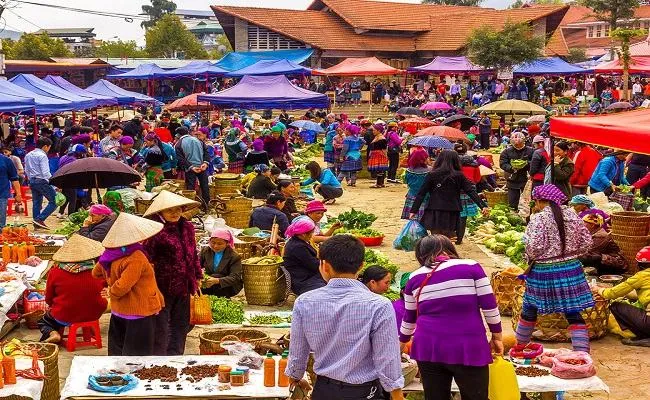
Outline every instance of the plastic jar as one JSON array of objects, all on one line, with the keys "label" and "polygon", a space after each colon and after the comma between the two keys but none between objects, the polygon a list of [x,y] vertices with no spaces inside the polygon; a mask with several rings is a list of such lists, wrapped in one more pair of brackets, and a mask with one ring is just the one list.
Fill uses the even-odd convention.
[{"label": "plastic jar", "polygon": [[236,371],[239,371],[243,373],[244,377],[244,383],[248,383],[250,378],[250,368],[245,366],[241,366],[236,368]]},{"label": "plastic jar", "polygon": [[221,383],[230,383],[230,378],[232,369],[230,366],[226,365],[220,365],[218,371],[218,381]]},{"label": "plastic jar", "polygon": [[230,374],[230,382],[231,386],[243,386],[245,382],[245,379],[244,372],[240,371],[232,371]]}]

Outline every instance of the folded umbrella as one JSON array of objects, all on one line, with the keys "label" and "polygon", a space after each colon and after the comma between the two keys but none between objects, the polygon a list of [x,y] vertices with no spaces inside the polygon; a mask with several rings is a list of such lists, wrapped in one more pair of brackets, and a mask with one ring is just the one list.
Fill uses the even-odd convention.
[{"label": "folded umbrella", "polygon": [[410,145],[421,146],[430,148],[453,149],[453,144],[447,139],[437,136],[419,136],[421,137],[416,137],[412,139],[407,143]]},{"label": "folded umbrella", "polygon": [[415,116],[419,116],[419,117],[423,116],[423,113],[418,108],[412,107],[403,107],[398,110],[396,114],[406,116],[410,115]]},{"label": "folded umbrella", "polygon": [[428,102],[421,106],[420,110],[424,111],[437,110],[448,110],[452,109],[451,105],[445,102]]},{"label": "folded umbrella", "polygon": [[313,131],[317,133],[321,133],[325,130],[318,124],[312,121],[306,120],[299,120],[291,123],[288,125],[301,129],[306,130]]},{"label": "folded umbrella", "polygon": [[468,130],[473,126],[476,125],[476,120],[468,115],[461,114],[457,114],[449,117],[444,120],[441,125],[447,126],[451,126],[454,122],[460,121],[461,125],[460,129],[463,131]]},{"label": "folded umbrella", "polygon": [[631,103],[624,101],[619,101],[621,102],[617,102],[613,103],[607,107],[606,106],[606,110],[619,110],[630,109],[634,107]]},{"label": "folded umbrella", "polygon": [[457,141],[461,140],[467,143],[471,143],[465,134],[465,133],[458,129],[447,126],[432,126],[419,131],[414,135],[417,137],[432,136],[436,136],[444,138],[450,141]]}]

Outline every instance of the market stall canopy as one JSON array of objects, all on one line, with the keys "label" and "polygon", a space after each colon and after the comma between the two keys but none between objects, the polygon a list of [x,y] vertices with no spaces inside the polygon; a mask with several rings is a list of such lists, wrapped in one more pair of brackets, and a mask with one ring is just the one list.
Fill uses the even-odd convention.
[{"label": "market stall canopy", "polygon": [[292,50],[281,50],[271,51],[249,52],[230,52],[217,62],[215,65],[223,69],[230,71],[238,70],[252,65],[261,60],[288,60],[294,63],[299,64],[307,60],[313,53],[313,49],[296,49]]},{"label": "market stall canopy", "polygon": [[546,114],[547,110],[531,102],[512,99],[514,100],[504,100],[486,104],[485,106],[481,107],[476,110],[480,112],[485,111],[500,114]]},{"label": "market stall canopy", "polygon": [[9,82],[4,80],[0,80],[0,112],[20,112],[34,109],[36,105],[34,97],[21,94],[15,91],[16,88],[20,89],[22,88],[16,86]]},{"label": "market stall canopy", "polygon": [[[650,74],[650,57],[631,57],[629,69],[629,74]],[[623,65],[621,59],[615,59],[615,60],[604,62],[598,65],[594,69],[594,73],[607,74],[623,74]]]},{"label": "market stall canopy", "polygon": [[83,97],[95,100],[98,107],[107,106],[114,106],[118,104],[118,100],[114,97],[105,96],[93,93],[79,87],[69,82],[61,76],[57,76],[47,75],[43,80],[49,83],[59,87],[62,89],[77,95]]},{"label": "market stall canopy", "polygon": [[97,103],[96,100],[74,94],[42,80],[34,75],[30,74],[20,74],[8,80],[11,82],[33,93],[43,96],[65,101],[70,103],[70,107],[66,110],[83,110],[97,107]]},{"label": "market stall canopy", "polygon": [[395,75],[403,73],[404,71],[390,66],[384,63],[375,57],[369,57],[367,58],[348,58],[336,65],[323,70],[313,70],[314,75],[348,76],[367,76],[390,75]]},{"label": "market stall canopy", "polygon": [[638,110],[621,113],[591,116],[553,117],[550,122],[550,129],[552,137],[578,141],[601,146],[643,154],[650,155],[650,110]]},{"label": "market stall canopy", "polygon": [[312,70],[287,60],[261,60],[250,66],[228,73],[227,76],[232,77],[238,77],[248,75],[262,76],[269,75],[311,75]]},{"label": "market stall canopy", "polygon": [[235,86],[214,94],[198,96],[198,102],[207,102],[213,105],[223,108],[266,109],[294,109],[329,108],[329,99],[327,95],[314,92],[295,86],[284,75],[278,76],[244,76]]},{"label": "market stall canopy", "polygon": [[191,78],[196,77],[203,78],[207,77],[212,78],[225,75],[228,71],[215,65],[209,61],[193,61],[185,66],[171,70],[167,70],[157,74],[156,77],[161,78],[180,78],[184,77]]},{"label": "market stall canopy", "polygon": [[408,68],[408,72],[438,74],[449,73],[447,74],[468,73],[477,73],[484,72],[485,68],[473,64],[468,58],[463,56],[455,57],[447,57],[437,56],[430,63],[419,66]]},{"label": "market stall canopy", "polygon": [[85,89],[93,93],[111,97],[115,97],[120,105],[125,105],[130,104],[138,106],[159,105],[164,104],[151,97],[135,92],[128,91],[104,79],[101,79],[94,84]]},{"label": "market stall canopy", "polygon": [[206,93],[195,93],[176,100],[170,104],[164,107],[166,110],[174,112],[181,112],[185,111],[189,112],[196,111],[208,111],[213,109],[212,105],[204,103],[201,104],[198,100],[198,95],[203,95]]},{"label": "market stall canopy", "polygon": [[146,64],[142,64],[130,71],[124,73],[118,74],[107,75],[107,78],[112,79],[153,79],[165,73],[165,70],[161,68],[157,65],[153,63]]},{"label": "market stall canopy", "polygon": [[549,57],[540,59],[527,63],[522,64],[516,67],[513,71],[513,75],[540,76],[550,75],[555,76],[566,76],[570,75],[591,73],[592,70],[583,68],[569,63],[558,57]]},{"label": "market stall canopy", "polygon": [[59,113],[74,109],[71,102],[41,95],[31,92],[23,88],[8,81],[0,80],[0,93],[4,94],[8,94],[25,98],[30,98],[34,100],[36,114],[44,115]]}]

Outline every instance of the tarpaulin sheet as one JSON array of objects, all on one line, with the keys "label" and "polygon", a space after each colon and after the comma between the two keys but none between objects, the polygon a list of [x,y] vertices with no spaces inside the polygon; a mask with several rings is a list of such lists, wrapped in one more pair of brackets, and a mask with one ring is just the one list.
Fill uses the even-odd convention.
[{"label": "tarpaulin sheet", "polygon": [[453,57],[447,57],[437,56],[429,63],[424,65],[407,68],[409,72],[434,73],[479,73],[485,71],[485,69],[472,63],[468,58],[463,56]]},{"label": "tarpaulin sheet", "polygon": [[131,104],[139,106],[142,105],[162,105],[162,103],[149,96],[135,92],[128,91],[104,79],[99,79],[101,80],[85,89],[88,91],[98,94],[111,97],[115,97],[120,105]]},{"label": "tarpaulin sheet", "polygon": [[232,87],[211,95],[201,95],[197,97],[200,102],[206,102],[224,108],[263,109],[273,108],[278,109],[292,109],[325,108],[329,107],[329,99],[327,95],[314,92],[295,86],[283,75],[277,76],[244,76],[239,83]]},{"label": "tarpaulin sheet", "polygon": [[591,116],[555,117],[551,118],[550,125],[551,134],[553,137],[573,140],[610,148],[650,155],[650,110],[630,111],[604,115]]},{"label": "tarpaulin sheet", "polygon": [[107,106],[113,106],[118,104],[117,98],[113,97],[105,96],[90,92],[86,90],[76,86],[60,76],[56,76],[48,75],[43,79],[44,81],[59,87],[67,91],[75,94],[79,96],[95,100],[98,107]]},{"label": "tarpaulin sheet", "polygon": [[7,86],[16,86],[4,80],[0,81],[5,84],[0,86],[0,112],[19,112],[29,110],[35,108],[35,101],[33,96],[22,95],[15,92]]},{"label": "tarpaulin sheet", "polygon": [[206,76],[211,77],[215,77],[222,76],[228,72],[228,71],[217,66],[209,61],[193,61],[183,67],[156,73],[155,78],[176,78],[185,77],[190,78],[194,77],[205,78]]},{"label": "tarpaulin sheet", "polygon": [[293,50],[283,50],[252,52],[233,52],[229,53],[217,62],[215,66],[231,71],[238,70],[254,64],[261,60],[288,60],[298,64],[302,63],[310,57],[313,53],[313,49],[295,49]]},{"label": "tarpaulin sheet", "polygon": [[233,71],[227,74],[227,76],[234,77],[238,77],[248,75],[264,76],[267,75],[311,75],[312,70],[287,60],[261,60],[254,64],[236,71]]},{"label": "tarpaulin sheet", "polygon": [[545,75],[563,76],[568,75],[589,73],[593,71],[582,67],[573,65],[565,61],[558,57],[549,57],[540,59],[517,66],[513,71],[514,75],[540,76]]},{"label": "tarpaulin sheet", "polygon": [[348,58],[336,65],[323,70],[314,70],[312,74],[316,75],[349,76],[367,76],[390,75],[395,75],[403,73],[404,71],[390,66],[382,62],[375,57],[370,57],[366,58]]},{"label": "tarpaulin sheet", "polygon": [[157,65],[153,63],[146,64],[142,64],[130,71],[119,74],[111,75],[107,75],[107,78],[114,79],[151,79],[155,78],[157,74],[164,74],[166,70],[164,70]]},{"label": "tarpaulin sheet", "polygon": [[[51,97],[40,95],[23,88],[8,81],[0,80],[0,93],[5,94],[9,94],[26,98],[30,98],[34,100],[37,114],[44,115],[53,114],[73,110],[74,108],[71,101],[62,100]],[[30,110],[24,110],[27,112]]]},{"label": "tarpaulin sheet", "polygon": [[[629,69],[629,74],[650,74],[650,57],[631,57]],[[598,65],[594,68],[594,72],[602,74],[610,73],[615,74],[623,74],[623,62],[619,59],[609,61]]]},{"label": "tarpaulin sheet", "polygon": [[67,91],[59,87],[46,82],[32,74],[20,74],[8,80],[11,82],[31,92],[44,96],[69,102],[72,110],[81,110],[94,108],[97,106],[97,102],[93,99],[82,97]]}]

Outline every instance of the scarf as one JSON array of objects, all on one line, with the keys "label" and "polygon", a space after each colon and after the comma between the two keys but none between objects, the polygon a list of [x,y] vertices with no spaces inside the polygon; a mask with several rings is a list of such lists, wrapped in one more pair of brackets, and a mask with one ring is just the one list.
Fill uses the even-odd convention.
[{"label": "scarf", "polygon": [[145,252],[143,247],[140,243],[137,243],[118,248],[106,248],[104,252],[100,257],[98,261],[107,272],[110,273],[110,268],[112,262],[121,258],[126,257],[138,250]]},{"label": "scarf", "polygon": [[94,260],[89,260],[87,261],[78,262],[72,263],[56,263],[56,267],[71,273],[75,274],[90,270],[94,268]]}]

